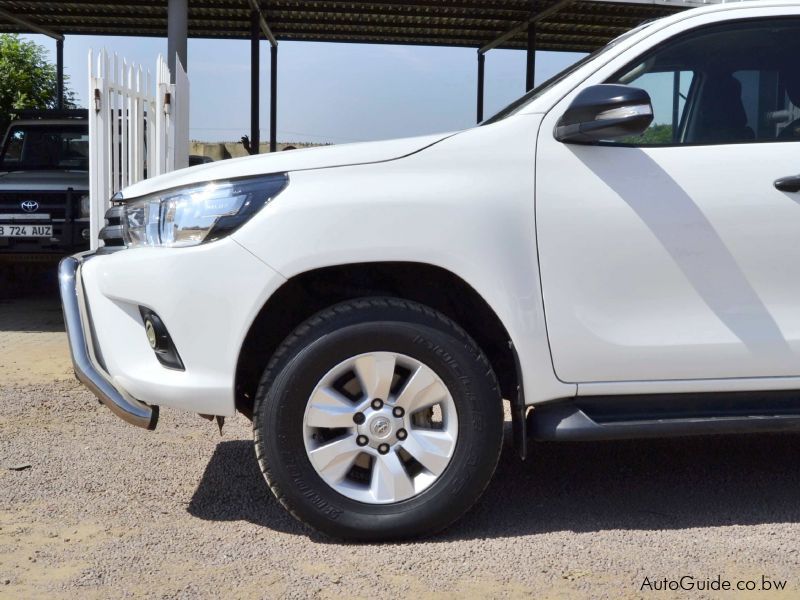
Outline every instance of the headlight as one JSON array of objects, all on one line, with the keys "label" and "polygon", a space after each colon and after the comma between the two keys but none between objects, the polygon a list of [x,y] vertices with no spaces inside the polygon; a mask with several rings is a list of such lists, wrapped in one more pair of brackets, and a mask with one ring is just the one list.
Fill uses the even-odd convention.
[{"label": "headlight", "polygon": [[288,182],[287,174],[278,174],[225,181],[206,183],[168,190],[126,202],[122,221],[125,244],[129,247],[157,246],[168,247],[185,247],[212,241],[230,234],[249,219],[261,208],[284,189]]},{"label": "headlight", "polygon": [[80,197],[80,218],[88,218],[90,215],[90,195],[86,194]]}]

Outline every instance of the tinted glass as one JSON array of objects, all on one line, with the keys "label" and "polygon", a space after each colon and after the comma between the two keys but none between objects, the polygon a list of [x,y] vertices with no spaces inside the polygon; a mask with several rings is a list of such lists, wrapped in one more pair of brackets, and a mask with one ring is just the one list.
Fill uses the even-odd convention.
[{"label": "tinted glass", "polygon": [[730,23],[701,29],[665,44],[624,69],[608,82],[626,84],[644,89],[651,95],[655,117],[652,126],[642,135],[616,141],[621,144],[648,145],[744,143],[800,140],[800,19],[784,18]]},{"label": "tinted glass", "polygon": [[0,162],[0,170],[26,170],[57,169],[88,170],[89,141],[87,127],[83,125],[19,125],[10,129]]}]

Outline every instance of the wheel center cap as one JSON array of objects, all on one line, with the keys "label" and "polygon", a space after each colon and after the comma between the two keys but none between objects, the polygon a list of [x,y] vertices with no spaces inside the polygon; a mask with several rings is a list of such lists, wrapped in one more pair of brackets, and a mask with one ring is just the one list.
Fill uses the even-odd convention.
[{"label": "wheel center cap", "polygon": [[373,436],[380,439],[386,439],[392,432],[392,425],[388,418],[384,417],[377,417],[369,424],[370,431]]}]

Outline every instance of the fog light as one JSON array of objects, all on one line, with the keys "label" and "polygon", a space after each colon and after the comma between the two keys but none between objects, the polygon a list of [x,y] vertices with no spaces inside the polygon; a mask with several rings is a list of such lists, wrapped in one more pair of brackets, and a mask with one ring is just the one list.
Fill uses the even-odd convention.
[{"label": "fog light", "polygon": [[184,366],[175,346],[161,318],[153,311],[145,307],[139,306],[141,316],[143,320],[146,338],[158,361],[164,366],[171,369],[185,370]]},{"label": "fog light", "polygon": [[149,343],[152,349],[156,351],[157,345],[157,339],[155,329],[152,322],[149,319],[145,321],[145,332]]}]

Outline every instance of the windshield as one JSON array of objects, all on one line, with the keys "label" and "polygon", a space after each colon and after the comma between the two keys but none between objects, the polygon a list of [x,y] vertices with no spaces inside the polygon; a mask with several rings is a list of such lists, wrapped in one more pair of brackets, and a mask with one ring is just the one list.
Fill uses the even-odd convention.
[{"label": "windshield", "polygon": [[537,86],[490,118],[482,122],[481,125],[487,125],[501,120],[515,113],[524,106],[541,95],[549,89],[562,81],[587,63],[593,60],[629,37],[650,26],[655,21],[648,21],[616,38],[605,46],[583,57],[559,73]]},{"label": "windshield", "polygon": [[0,171],[53,169],[88,170],[89,140],[87,126],[79,124],[49,125],[42,124],[14,125],[10,130],[0,157]]}]

